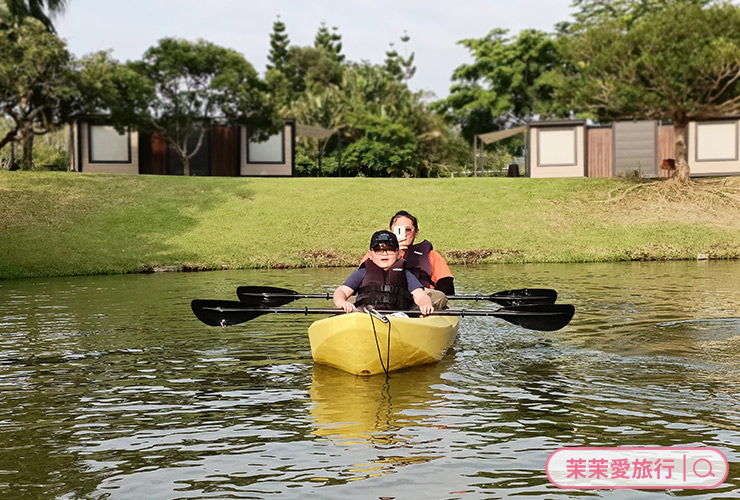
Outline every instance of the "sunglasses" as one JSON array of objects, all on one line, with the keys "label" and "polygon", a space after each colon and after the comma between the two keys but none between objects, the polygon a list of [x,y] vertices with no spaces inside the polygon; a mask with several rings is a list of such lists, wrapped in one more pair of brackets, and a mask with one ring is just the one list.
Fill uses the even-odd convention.
[{"label": "sunglasses", "polygon": [[395,249],[387,247],[375,247],[371,250],[376,254],[381,254],[385,253],[389,254],[394,253],[397,251]]}]

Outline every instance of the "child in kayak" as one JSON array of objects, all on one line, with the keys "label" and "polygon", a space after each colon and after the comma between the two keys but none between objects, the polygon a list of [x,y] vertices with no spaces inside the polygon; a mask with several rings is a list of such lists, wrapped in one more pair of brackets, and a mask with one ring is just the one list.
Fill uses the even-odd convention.
[{"label": "child in kayak", "polygon": [[[432,314],[434,310],[431,299],[424,291],[423,286],[415,276],[405,269],[405,261],[399,258],[399,243],[395,233],[385,230],[373,234],[370,243],[370,257],[360,268],[353,272],[347,280],[335,290],[333,297],[335,306],[348,313],[365,306],[371,306],[380,310],[407,310],[415,303],[424,316]],[[347,300],[356,292],[358,296],[354,305]]]},{"label": "child in kayak", "polygon": [[[405,234],[405,237],[399,236],[399,254],[406,262],[406,269],[412,273],[420,282],[431,299],[436,310],[446,308],[447,302],[447,295],[455,295],[454,278],[445,259],[433,249],[432,243],[426,240],[419,243],[415,242],[419,232],[417,218],[406,211],[399,211],[391,219],[389,227],[393,231],[398,231]],[[370,251],[363,257],[362,262],[370,258]]]}]

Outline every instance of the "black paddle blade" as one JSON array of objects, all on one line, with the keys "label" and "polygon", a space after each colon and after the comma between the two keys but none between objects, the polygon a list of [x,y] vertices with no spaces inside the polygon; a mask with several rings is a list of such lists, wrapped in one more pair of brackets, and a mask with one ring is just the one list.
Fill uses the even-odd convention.
[{"label": "black paddle blade", "polygon": [[495,293],[489,296],[488,300],[504,306],[537,305],[554,304],[557,298],[557,291],[550,289],[518,289]]},{"label": "black paddle blade", "polygon": [[237,295],[240,301],[247,304],[266,307],[278,307],[292,302],[302,297],[295,291],[282,288],[267,286],[239,286],[237,289]]},{"label": "black paddle blade", "polygon": [[498,317],[516,325],[529,329],[543,331],[553,331],[558,330],[566,326],[571,320],[574,315],[575,309],[573,305],[565,304],[548,304],[544,305],[532,305],[514,306],[501,309],[491,315]]},{"label": "black paddle blade", "polygon": [[251,310],[245,311],[244,303],[237,301],[211,300],[196,299],[191,302],[191,308],[198,319],[209,326],[227,326],[242,323],[271,312],[271,310],[259,311]]}]

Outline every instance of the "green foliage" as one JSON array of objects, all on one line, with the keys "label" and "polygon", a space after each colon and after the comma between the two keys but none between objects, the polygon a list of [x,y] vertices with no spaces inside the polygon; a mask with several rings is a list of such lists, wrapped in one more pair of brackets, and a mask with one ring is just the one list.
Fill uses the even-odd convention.
[{"label": "green foliage", "polygon": [[[300,94],[307,90],[312,92],[319,93],[341,82],[342,72],[342,65],[323,48],[301,47],[292,46],[289,50],[288,62],[284,72],[291,84],[293,93]],[[297,100],[297,95],[291,101]]]},{"label": "green foliage", "polygon": [[441,174],[457,167],[457,158],[449,140],[451,133],[441,119],[432,113],[420,94],[411,92],[405,83],[394,78],[380,67],[363,64],[356,64],[346,68],[341,88],[343,95],[342,107],[343,115],[342,141],[349,144],[343,157],[351,167],[347,169],[348,174],[406,176]]},{"label": "green foliage", "polygon": [[38,21],[51,33],[55,32],[52,21],[55,16],[63,12],[67,4],[67,0],[0,0],[0,28],[4,25],[8,26],[16,24],[22,24],[26,18],[32,18]]},{"label": "green foliage", "polygon": [[269,70],[273,68],[279,71],[283,71],[287,64],[289,42],[289,38],[286,32],[286,25],[280,20],[280,16],[278,16],[278,20],[273,23],[273,31],[270,36],[270,51],[268,55],[268,59],[270,63],[265,67]]},{"label": "green foliage", "polygon": [[[25,163],[23,157],[23,149],[11,143],[0,149],[0,169],[19,168],[26,170],[44,170],[67,171],[69,167],[69,155],[68,151],[69,131],[68,127],[64,127],[37,137],[34,142],[33,149],[32,163],[29,168]],[[4,135],[12,128],[9,120],[0,120],[0,136]]]},{"label": "green foliage", "polygon": [[537,116],[541,119],[568,115],[568,109],[558,107],[554,97],[553,74],[557,74],[563,68],[563,61],[557,41],[553,35],[534,30],[524,30],[514,38],[507,38],[507,30],[494,29],[483,39],[465,39],[459,43],[468,49],[475,60],[472,64],[461,65],[453,72],[453,84],[449,97],[434,104],[433,109],[445,115],[447,119],[459,127],[464,137],[472,142],[473,135],[507,128],[514,124],[524,123]]},{"label": "green foliage", "polygon": [[672,2],[663,9],[643,15],[626,30],[616,21],[604,21],[564,40],[564,52],[572,64],[572,70],[561,84],[559,96],[575,109],[580,109],[583,115],[604,121],[622,118],[673,119],[674,124],[684,126],[689,120],[731,115],[740,112],[740,86],[738,82],[740,75],[740,8],[730,4],[702,7],[700,2]]},{"label": "green foliage", "polygon": [[407,129],[401,126],[393,126],[379,131],[378,127],[372,127],[367,136],[361,138],[348,146],[343,155],[343,164],[349,175],[375,176],[406,176],[416,166],[415,151],[415,145],[410,139]]},{"label": "green foliage", "polygon": [[[147,50],[141,63],[131,66],[152,82],[154,94],[148,110],[153,128],[161,133],[183,162],[185,175],[189,175],[189,160],[198,152],[206,131],[217,123],[237,123],[247,125],[255,137],[264,139],[280,127],[280,122],[272,101],[267,94],[267,89],[250,63],[240,54],[233,50],[223,48],[202,40],[195,42],[170,38],[159,40],[159,44]],[[196,140],[194,147],[188,146]]]},{"label": "green foliage", "polygon": [[70,116],[80,98],[79,92],[75,87],[70,55],[61,39],[47,31],[41,23],[32,19],[27,19],[22,23],[0,30],[0,84],[0,109],[4,115],[10,118],[12,124],[8,132],[0,138],[0,149],[11,141],[23,143],[23,159],[25,168],[32,168],[33,162],[32,156],[34,136],[48,133],[60,127]]},{"label": "green foliage", "polygon": [[[341,52],[341,37],[334,27],[331,32],[322,22],[313,47],[289,46],[285,64],[280,70],[275,64],[266,74],[266,81],[275,102],[279,103],[282,115],[296,118],[298,123],[339,131],[320,145],[322,152],[322,175],[379,176],[429,176],[446,175],[460,169],[468,158],[463,158],[464,145],[456,142],[456,135],[425,103],[422,94],[411,92],[406,82],[415,74],[414,55],[402,56],[395,51],[387,52],[385,66],[375,66],[368,63],[345,63]],[[301,175],[318,175],[317,140],[299,137],[297,168]],[[405,35],[400,39],[405,45],[410,39]],[[340,140],[342,152],[340,161],[339,144]],[[313,165],[306,169],[300,164]]]},{"label": "green foliage", "polygon": [[69,131],[66,127],[62,129],[40,137],[34,142],[33,165],[33,170],[39,170],[65,171],[69,170],[69,154],[68,149]]},{"label": "green foliage", "polygon": [[77,62],[76,85],[84,99],[80,105],[79,114],[85,116],[104,115],[107,122],[121,132],[128,128],[146,130],[152,125],[148,112],[150,103],[154,100],[154,85],[150,80],[136,70],[137,64],[120,64],[110,56],[109,52],[98,52],[89,55]]},{"label": "green foliage", "polygon": [[297,144],[296,151],[296,165],[295,172],[297,176],[308,177],[333,177],[346,175],[346,171],[340,171],[339,153],[335,150],[332,154],[328,155],[322,153],[320,170],[319,167],[319,155],[315,145],[309,144],[313,141],[302,141]]},{"label": "green foliage", "polygon": [[332,27],[331,33],[324,22],[322,21],[314,40],[314,47],[317,49],[324,49],[336,63],[340,64],[344,62],[345,56],[341,54],[342,45],[341,40],[341,36],[338,32],[338,27]]},{"label": "green foliage", "polygon": [[[395,48],[393,43],[389,43],[390,49],[386,53],[386,58],[384,62],[385,71],[395,79],[408,81],[413,77],[416,71],[416,66],[413,65],[415,56],[413,52],[405,57],[399,54]],[[405,32],[400,41],[405,45],[409,42],[410,38]]]},{"label": "green foliage", "polygon": [[656,13],[677,4],[690,4],[703,6],[713,2],[715,0],[573,0],[571,7],[579,9],[573,16],[576,21],[566,29],[571,32],[580,31],[605,22],[615,22],[620,26],[628,29],[643,16]]}]

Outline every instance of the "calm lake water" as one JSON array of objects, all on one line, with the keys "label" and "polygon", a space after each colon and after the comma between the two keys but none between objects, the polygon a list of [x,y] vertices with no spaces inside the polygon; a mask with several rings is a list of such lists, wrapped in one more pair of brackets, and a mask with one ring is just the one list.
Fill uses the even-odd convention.
[{"label": "calm lake water", "polygon": [[[531,332],[494,318],[463,318],[454,347],[439,364],[364,379],[312,364],[306,329],[316,317],[268,315],[239,326],[212,329],[196,321],[189,308],[191,298],[236,299],[235,288],[243,284],[283,286],[307,293],[330,291],[347,276],[349,269],[217,272],[0,281],[0,499],[285,499],[410,499],[579,498],[740,498],[740,261],[456,267],[458,293],[491,292],[523,287],[555,288],[561,302],[577,306],[571,325],[557,332]],[[731,461],[728,479],[714,490],[653,491],[617,490],[562,491],[548,483],[544,466],[550,453],[563,446],[714,446]],[[327,307],[327,301],[305,299],[296,304]],[[476,309],[497,307],[490,303],[455,303]]]}]

